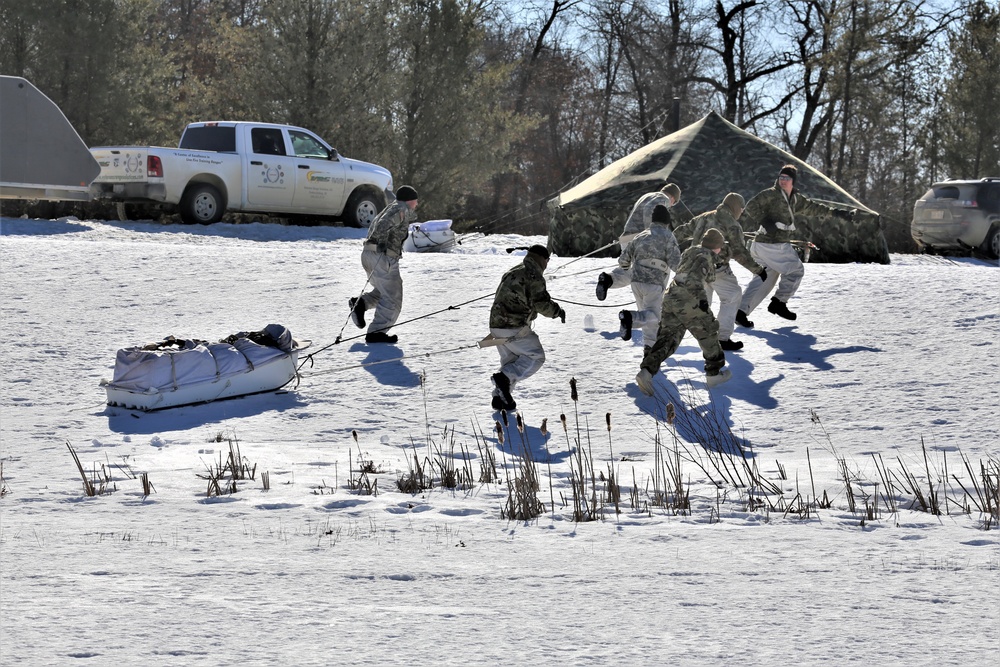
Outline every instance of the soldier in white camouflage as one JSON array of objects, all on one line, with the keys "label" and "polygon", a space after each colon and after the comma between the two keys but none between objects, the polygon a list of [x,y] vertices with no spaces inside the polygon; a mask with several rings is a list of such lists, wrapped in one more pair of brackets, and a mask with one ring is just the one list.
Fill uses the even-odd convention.
[{"label": "soldier in white camouflage", "polygon": [[636,380],[639,387],[646,395],[652,396],[654,392],[653,377],[659,370],[662,363],[676,351],[686,331],[690,331],[701,347],[705,363],[706,381],[709,387],[713,387],[729,379],[731,372],[725,368],[725,355],[718,342],[718,323],[710,310],[705,284],[714,282],[716,258],[725,243],[722,233],[713,228],[704,233],[700,245],[691,246],[683,253],[678,270],[664,298],[656,341],[644,356]]},{"label": "soldier in white camouflage", "polygon": [[656,337],[664,293],[670,277],[670,272],[678,270],[681,254],[675,237],[671,230],[671,214],[664,205],[658,205],[652,210],[650,228],[636,235],[625,247],[618,260],[620,268],[631,276],[631,288],[636,300],[636,310],[623,310],[619,312],[620,333],[623,340],[631,340],[633,328],[641,328],[646,349],[651,346]]},{"label": "soldier in white camouflage", "polygon": [[[663,206],[669,209],[679,202],[681,197],[681,191],[679,187],[671,182],[662,187],[659,191],[647,193],[641,196],[633,207],[626,221],[623,232],[619,238],[619,243],[623,251],[629,242],[639,233],[649,228],[653,210],[658,206]],[[608,289],[624,288],[630,284],[631,278],[628,270],[618,267],[609,273],[603,272],[599,275],[596,290],[596,295],[599,301],[605,300]]]},{"label": "soldier in white camouflage", "polygon": [[385,333],[397,321],[402,308],[403,286],[399,266],[403,245],[409,231],[409,224],[416,221],[415,209],[418,203],[417,191],[410,186],[405,185],[398,188],[395,201],[384,209],[370,225],[361,257],[361,262],[372,288],[359,298],[350,298],[351,319],[360,329],[365,327],[365,310],[376,309],[365,337],[366,343],[396,343],[399,337]]},{"label": "soldier in white camouflage", "polygon": [[500,356],[500,369],[491,378],[494,385],[492,407],[497,410],[513,410],[517,407],[512,395],[512,390],[517,383],[535,374],[545,362],[545,355],[539,338],[530,325],[539,314],[551,318],[559,318],[565,323],[565,312],[548,294],[543,274],[548,264],[549,252],[543,245],[532,245],[522,261],[504,274],[497,289],[490,312],[489,325],[492,338],[504,341],[496,346]]},{"label": "soldier in white camouflage", "polygon": [[853,222],[858,209],[843,210],[813,201],[796,191],[794,187],[798,171],[794,165],[784,165],[773,187],[760,192],[748,202],[744,214],[747,227],[756,229],[756,235],[750,249],[752,257],[767,270],[763,280],[759,276],[752,279],[744,291],[736,319],[737,324],[751,329],[754,323],[747,318],[777,284],[777,289],[768,306],[768,311],[788,320],[796,320],[796,314],[788,309],[787,303],[800,286],[805,270],[797,252],[790,242],[796,229],[796,216],[806,217],[828,215]]},{"label": "soldier in white camouflage", "polygon": [[699,244],[708,228],[721,230],[726,242],[716,259],[716,281],[706,287],[710,303],[713,291],[718,294],[720,303],[717,317],[719,324],[719,341],[723,351],[735,351],[744,348],[743,342],[731,339],[735,328],[735,320],[742,295],[742,290],[730,266],[730,259],[734,259],[751,272],[764,280],[768,279],[766,269],[754,261],[744,242],[744,232],[739,220],[744,208],[744,198],[737,193],[729,193],[715,210],[697,216],[687,223],[676,228],[674,232],[680,242],[689,241],[693,244]]}]

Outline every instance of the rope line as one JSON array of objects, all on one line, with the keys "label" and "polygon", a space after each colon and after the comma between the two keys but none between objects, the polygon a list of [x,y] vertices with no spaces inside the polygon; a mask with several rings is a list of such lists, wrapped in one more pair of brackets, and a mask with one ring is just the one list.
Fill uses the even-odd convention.
[{"label": "rope line", "polygon": [[334,373],[357,368],[361,368],[389,363],[397,362],[420,357],[428,357],[455,352],[467,349],[478,348],[479,344],[475,343],[447,349],[416,354],[410,354],[392,358],[356,364],[325,370],[302,374],[303,377],[309,377]]},{"label": "rope line", "polygon": [[568,304],[581,306],[601,308],[622,308],[635,305],[635,301],[632,301],[620,304],[597,304],[578,302],[561,299],[555,299],[561,304],[565,303]]},{"label": "rope line", "polygon": [[[587,273],[591,273],[597,270],[594,269],[588,269],[577,272],[563,275],[559,276],[547,276],[546,279],[552,281],[564,278],[580,275]],[[603,269],[613,269],[615,266],[609,266],[607,267],[603,267]]]},{"label": "rope line", "polygon": [[[455,305],[451,305],[445,308],[422,315],[400,322],[395,323],[390,326],[399,326],[430,317],[445,312],[452,310],[456,310],[465,305],[487,298],[491,297],[496,293],[494,292],[477,297]],[[334,342],[320,348],[305,357],[298,367],[300,369],[307,363],[313,364],[313,358],[321,352],[325,351],[336,345],[361,338],[370,332],[355,335],[344,339],[342,335],[338,335]],[[392,327],[384,327],[376,331],[384,331]]]}]

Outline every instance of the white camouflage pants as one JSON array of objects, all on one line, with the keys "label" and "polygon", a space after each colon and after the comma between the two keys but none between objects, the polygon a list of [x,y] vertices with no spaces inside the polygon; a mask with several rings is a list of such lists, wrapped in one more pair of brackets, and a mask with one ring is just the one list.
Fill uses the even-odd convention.
[{"label": "white camouflage pants", "polygon": [[[490,333],[496,338],[514,337],[509,342],[496,346],[500,357],[500,370],[510,379],[511,390],[518,381],[528,378],[537,372],[545,362],[545,354],[537,334],[531,329],[529,325],[519,328],[502,328],[490,327]],[[500,395],[495,389],[494,394]]]},{"label": "white camouflage pants", "polygon": [[651,346],[656,339],[664,295],[664,289],[663,285],[643,283],[631,283],[632,291],[635,297],[637,310],[632,311],[632,329],[640,328],[642,332],[644,345]]},{"label": "white camouflage pants", "polygon": [[612,278],[613,282],[609,289],[615,289],[627,287],[631,284],[631,275],[629,271],[620,267],[615,267],[609,274]]},{"label": "white camouflage pants", "polygon": [[362,295],[366,310],[376,310],[368,327],[369,332],[384,330],[393,326],[398,319],[402,308],[403,286],[399,268],[399,258],[393,258],[366,245],[361,256],[362,265],[369,276],[369,282],[372,287],[370,291]]},{"label": "white camouflage pants", "polygon": [[760,276],[754,276],[743,293],[740,309],[749,315],[764,300],[778,282],[775,298],[785,303],[796,293],[804,276],[805,270],[796,250],[790,243],[771,244],[753,242],[749,250],[755,261],[767,269],[767,282],[761,281]]},{"label": "white camouflage pants", "polygon": [[[626,287],[631,284],[631,274],[629,270],[617,266],[609,274],[612,278],[612,284],[608,289],[617,289]],[[619,245],[623,251],[628,244],[637,234],[633,233],[631,234],[622,234],[619,239]]]},{"label": "white camouflage pants", "polygon": [[720,304],[717,315],[719,326],[719,340],[729,340],[734,332],[736,315],[740,305],[742,290],[729,265],[716,269],[716,278],[714,282],[706,284],[706,289],[710,303],[713,292],[718,295]]}]

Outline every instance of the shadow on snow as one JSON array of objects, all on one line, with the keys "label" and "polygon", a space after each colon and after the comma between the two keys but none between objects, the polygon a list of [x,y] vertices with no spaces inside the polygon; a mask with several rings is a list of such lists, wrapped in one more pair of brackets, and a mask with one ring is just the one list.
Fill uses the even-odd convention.
[{"label": "shadow on snow", "polygon": [[294,391],[281,390],[277,392],[271,392],[230,398],[197,405],[175,407],[151,412],[145,412],[118,407],[107,407],[105,411],[108,416],[110,430],[117,433],[143,435],[174,431],[181,431],[224,421],[229,419],[255,416],[268,411],[281,412],[306,405]]}]

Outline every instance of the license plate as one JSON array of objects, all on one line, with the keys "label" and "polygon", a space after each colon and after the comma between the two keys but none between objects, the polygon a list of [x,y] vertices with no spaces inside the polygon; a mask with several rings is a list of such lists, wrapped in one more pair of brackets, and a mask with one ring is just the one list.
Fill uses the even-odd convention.
[{"label": "license plate", "polygon": [[934,220],[943,220],[945,211],[941,210],[931,210],[930,213],[930,218]]}]

